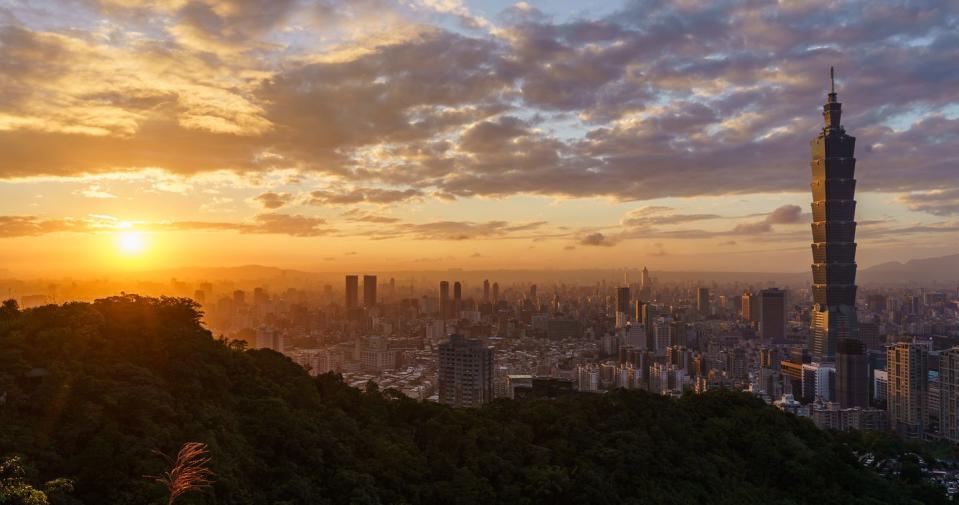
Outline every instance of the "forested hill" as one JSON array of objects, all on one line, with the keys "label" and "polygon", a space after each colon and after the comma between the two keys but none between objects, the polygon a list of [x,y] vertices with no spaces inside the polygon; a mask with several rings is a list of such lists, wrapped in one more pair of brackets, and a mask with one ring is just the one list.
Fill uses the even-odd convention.
[{"label": "forested hill", "polygon": [[216,482],[211,488],[183,496],[177,503],[264,504],[382,503],[387,504],[658,504],[800,504],[947,503],[941,494],[915,484],[887,480],[861,467],[838,438],[743,394],[717,393],[672,400],[639,392],[620,392],[537,401],[500,401],[480,410],[459,410],[405,399],[392,392],[351,390],[333,375],[314,379],[283,356],[270,351],[249,351],[215,339],[199,325],[196,309],[188,300],[123,297],[20,311],[10,304],[0,310],[0,456],[18,454],[28,467],[27,480],[36,484],[62,476],[74,480],[75,490],[50,502],[105,505],[166,503],[162,487],[142,476],[162,473],[165,463],[151,451],[173,452],[186,441],[208,443]]}]

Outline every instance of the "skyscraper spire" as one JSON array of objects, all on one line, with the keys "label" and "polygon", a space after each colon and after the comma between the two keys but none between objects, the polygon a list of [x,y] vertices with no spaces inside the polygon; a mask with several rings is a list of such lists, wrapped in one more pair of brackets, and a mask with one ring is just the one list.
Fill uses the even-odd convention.
[{"label": "skyscraper spire", "polygon": [[841,103],[838,102],[837,95],[835,91],[834,74],[834,68],[830,66],[830,91],[828,94],[828,99],[823,109],[823,115],[826,129],[835,129],[842,130],[841,123]]},{"label": "skyscraper spire", "polygon": [[857,288],[855,284],[857,265],[855,261],[856,244],[855,239],[856,224],[855,219],[855,138],[846,134],[841,124],[841,104],[837,99],[834,82],[834,70],[831,66],[828,100],[823,107],[825,126],[817,138],[812,141],[812,211],[813,295],[814,303],[810,336],[810,348],[815,361],[831,361],[835,356],[839,336],[858,338],[858,324],[855,302]]}]

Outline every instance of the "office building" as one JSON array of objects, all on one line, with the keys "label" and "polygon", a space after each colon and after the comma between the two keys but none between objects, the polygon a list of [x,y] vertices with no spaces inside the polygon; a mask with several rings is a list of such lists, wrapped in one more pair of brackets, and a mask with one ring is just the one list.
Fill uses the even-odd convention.
[{"label": "office building", "polygon": [[959,346],[940,352],[939,367],[940,391],[939,427],[941,435],[946,439],[955,443],[959,441]]},{"label": "office building", "polygon": [[491,401],[493,397],[493,351],[475,339],[468,339],[461,335],[451,335],[449,341],[439,345],[438,368],[438,392],[439,402],[456,407],[475,407]]},{"label": "office building", "polygon": [[854,407],[865,408],[869,406],[868,395],[868,373],[867,358],[865,352],[865,347],[862,342],[856,339],[843,338],[838,341],[837,348],[836,369],[837,377],[836,400],[841,408],[846,409]]},{"label": "office building", "polygon": [[364,275],[363,280],[364,306],[367,308],[375,307],[377,303],[377,277],[374,275]]},{"label": "office building", "polygon": [[639,298],[644,301],[648,301],[652,300],[652,286],[650,277],[649,272],[644,265],[641,275]]},{"label": "office building", "polygon": [[450,295],[450,287],[448,281],[441,281],[439,289],[440,291],[439,295],[440,303],[440,317],[443,319],[451,319],[452,313]]},{"label": "office building", "polygon": [[890,427],[902,435],[912,437],[920,437],[924,435],[927,416],[928,367],[928,352],[925,345],[901,342],[887,347],[887,370],[888,378],[887,409],[890,419]]},{"label": "office building", "polygon": [[885,343],[880,335],[879,323],[874,322],[859,322],[859,340],[861,340],[865,346],[867,350],[880,350],[884,348]]},{"label": "office building", "polygon": [[841,105],[838,101],[833,82],[823,112],[825,125],[818,137],[812,141],[812,206],[813,296],[814,302],[811,319],[810,346],[814,361],[827,361],[834,359],[838,339],[842,336],[858,338],[858,322],[855,304],[856,294],[855,223],[855,138],[846,134],[841,124]]},{"label": "office building", "polygon": [[358,307],[358,297],[359,289],[358,276],[354,275],[347,275],[345,278],[345,307],[348,309],[353,309]]},{"label": "office building", "polygon": [[459,318],[459,312],[463,309],[462,302],[462,285],[459,281],[455,281],[453,287],[453,293],[452,314],[454,318]]},{"label": "office building", "polygon": [[785,291],[777,288],[763,289],[759,294],[760,300],[760,315],[759,319],[760,327],[760,337],[767,340],[781,340],[785,338],[786,326],[786,312]]},{"label": "office building", "polygon": [[741,298],[741,312],[743,320],[752,323],[758,323],[760,319],[760,300],[759,296],[745,290]]},{"label": "office building", "polygon": [[699,287],[697,290],[696,300],[697,304],[697,311],[703,316],[708,316],[710,313],[710,296],[709,289],[705,287]]},{"label": "office building", "polygon": [[815,401],[829,402],[834,400],[835,392],[835,369],[833,365],[817,363],[806,363],[802,365],[802,401],[805,403],[811,403]]},{"label": "office building", "polygon": [[619,328],[623,327],[630,318],[630,300],[631,302],[630,288],[626,286],[624,287],[619,287],[616,289],[615,312],[616,323]]}]

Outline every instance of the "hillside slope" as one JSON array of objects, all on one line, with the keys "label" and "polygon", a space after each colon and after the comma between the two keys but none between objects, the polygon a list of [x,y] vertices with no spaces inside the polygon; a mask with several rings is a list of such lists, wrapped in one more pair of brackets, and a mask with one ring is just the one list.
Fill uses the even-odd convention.
[{"label": "hillside slope", "polygon": [[550,401],[500,401],[480,410],[460,410],[409,400],[390,392],[354,390],[331,375],[314,379],[284,357],[271,351],[249,351],[212,338],[198,323],[198,316],[189,300],[123,297],[28,310],[0,309],[0,397],[0,454],[21,454],[36,470],[32,477],[39,483],[59,476],[75,479],[74,504],[160,504],[163,491],[142,476],[162,472],[162,461],[150,452],[155,449],[170,452],[187,440],[209,443],[217,480],[213,488],[184,497],[179,503],[240,504],[386,503],[517,504],[554,503],[601,504],[771,503],[802,504],[946,503],[940,492],[890,481],[859,467],[847,449],[831,435],[743,394],[717,393],[672,400],[639,392],[579,396]]}]

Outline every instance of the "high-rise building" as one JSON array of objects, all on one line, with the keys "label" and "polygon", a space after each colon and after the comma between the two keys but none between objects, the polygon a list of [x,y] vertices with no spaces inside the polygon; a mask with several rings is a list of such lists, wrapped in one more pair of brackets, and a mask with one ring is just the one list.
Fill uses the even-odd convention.
[{"label": "high-rise building", "polygon": [[455,281],[453,287],[453,302],[452,309],[453,317],[458,318],[461,310],[463,309],[462,304],[462,285],[459,281]]},{"label": "high-rise building", "polygon": [[759,318],[761,338],[769,340],[780,340],[785,338],[786,316],[785,291],[777,288],[763,289],[759,294],[760,302],[760,311]]},{"label": "high-rise building", "polygon": [[959,346],[940,352],[939,368],[940,386],[940,405],[939,422],[940,432],[943,437],[953,442],[959,442]]},{"label": "high-rise building", "polygon": [[345,305],[347,309],[352,309],[358,307],[358,276],[354,275],[347,275],[345,278]]},{"label": "high-rise building", "polygon": [[709,289],[705,287],[699,287],[697,290],[697,309],[700,314],[704,316],[709,315],[710,311],[710,296]]},{"label": "high-rise building", "polygon": [[440,314],[442,319],[450,319],[451,313],[450,287],[448,281],[441,281],[439,288],[440,292],[439,296],[440,302]]},{"label": "high-rise building", "polygon": [[841,124],[841,103],[838,102],[833,80],[823,112],[825,125],[818,137],[811,142],[812,154],[812,209],[813,295],[814,303],[811,320],[810,347],[814,360],[831,360],[835,355],[837,342],[841,335],[858,339],[858,322],[855,305],[856,291],[855,279],[857,266],[855,260],[855,183],[854,174],[856,160],[854,156],[855,138],[846,134]]},{"label": "high-rise building", "polygon": [[814,362],[812,363],[806,363],[802,365],[802,395],[804,403],[810,403],[817,400],[827,401],[833,401],[835,396],[835,385],[836,377],[834,365]]},{"label": "high-rise building", "polygon": [[371,308],[377,305],[377,277],[374,275],[364,275],[363,279],[364,307]]},{"label": "high-rise building", "polygon": [[754,295],[747,290],[743,294],[741,298],[741,313],[743,321],[753,322],[752,306],[752,302]]},{"label": "high-rise building", "polygon": [[652,289],[651,280],[647,269],[644,265],[641,275],[639,299],[646,301],[650,301],[652,297]]},{"label": "high-rise building", "polygon": [[499,300],[499,286],[498,282],[494,282],[492,286],[492,299],[493,303],[497,303]]},{"label": "high-rise building", "polygon": [[890,427],[905,436],[920,437],[924,434],[927,415],[927,407],[926,398],[928,386],[928,353],[925,345],[901,342],[887,347],[887,370],[888,379],[887,408],[890,418]]},{"label": "high-rise building", "polygon": [[837,344],[836,366],[837,382],[837,400],[841,408],[847,408],[858,407],[865,408],[869,406],[868,395],[868,364],[863,343],[857,339],[843,338]]},{"label": "high-rise building", "polygon": [[630,292],[630,288],[627,286],[623,287],[618,287],[616,290],[616,312],[629,313],[630,301],[631,297]]},{"label": "high-rise building", "polygon": [[493,400],[493,351],[475,339],[466,339],[463,335],[450,335],[450,340],[439,345],[438,368],[438,392],[439,402],[456,407],[472,407],[481,405]]},{"label": "high-rise building", "polygon": [[488,279],[483,281],[483,299],[484,303],[490,303],[491,299],[490,298],[490,283]]},{"label": "high-rise building", "polygon": [[618,329],[624,327],[630,316],[630,288],[627,286],[616,288],[615,311],[615,324]]},{"label": "high-rise building", "polygon": [[866,347],[867,350],[880,350],[884,347],[884,342],[880,334],[879,324],[875,322],[860,322],[859,327],[859,338]]}]

